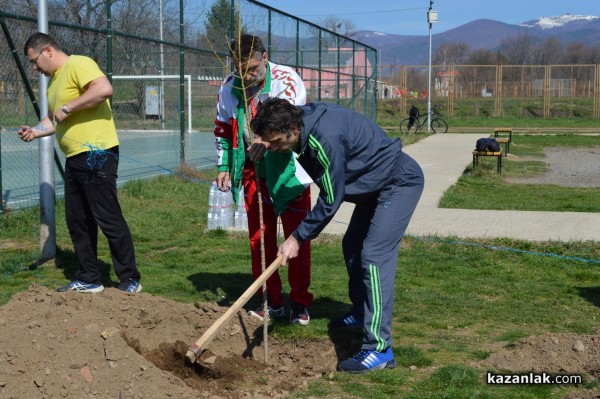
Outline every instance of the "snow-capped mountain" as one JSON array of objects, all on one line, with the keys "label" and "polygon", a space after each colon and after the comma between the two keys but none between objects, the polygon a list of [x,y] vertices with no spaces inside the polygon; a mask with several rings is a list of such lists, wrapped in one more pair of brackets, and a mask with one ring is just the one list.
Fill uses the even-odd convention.
[{"label": "snow-capped mountain", "polygon": [[557,28],[566,26],[574,23],[580,25],[582,25],[577,23],[582,23],[584,24],[591,21],[597,20],[600,17],[588,15],[574,15],[568,13],[560,16],[548,17],[541,17],[537,19],[525,22],[519,25],[522,26],[531,28],[550,29]]},{"label": "snow-capped mountain", "polygon": [[[509,24],[487,19],[479,19],[449,30],[433,35],[432,42],[434,52],[441,44],[465,42],[472,50],[483,48],[494,50],[498,48],[503,40],[509,37],[526,34],[541,42],[550,37],[554,37],[564,43],[578,42],[588,46],[600,46],[600,17],[580,15],[565,14],[560,16],[544,17],[518,24]],[[384,65],[426,63],[428,58],[428,35],[395,35],[372,31],[359,31],[351,37],[381,51]]]}]

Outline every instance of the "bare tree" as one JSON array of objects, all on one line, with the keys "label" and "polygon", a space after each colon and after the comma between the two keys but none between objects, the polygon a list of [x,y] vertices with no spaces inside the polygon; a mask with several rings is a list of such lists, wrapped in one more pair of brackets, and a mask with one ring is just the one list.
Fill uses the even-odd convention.
[{"label": "bare tree", "polygon": [[524,65],[532,63],[532,55],[534,52],[534,40],[532,36],[526,33],[515,36],[507,37],[501,41],[500,50],[502,54],[510,65]]},{"label": "bare tree", "polygon": [[570,64],[596,64],[600,62],[600,47],[596,46],[592,47],[586,47],[583,43],[577,42],[575,43],[571,43],[566,46],[565,53],[565,63]]},{"label": "bare tree", "polygon": [[48,12],[57,19],[71,22],[83,26],[98,28],[105,26],[106,4],[106,0],[55,0],[48,2]]},{"label": "bare tree", "polygon": [[563,46],[561,42],[557,39],[553,37],[549,37],[544,43],[540,44],[534,52],[533,57],[532,56],[534,64],[547,65],[563,63],[564,59],[563,50]]},{"label": "bare tree", "polygon": [[593,46],[595,47],[591,47],[588,51],[588,54],[585,60],[585,63],[592,64],[596,64],[600,63],[600,47],[598,46]]},{"label": "bare tree", "polygon": [[31,15],[36,12],[37,6],[37,1],[31,0],[20,1],[10,0],[0,0],[0,9],[8,13],[13,13],[23,15]]},{"label": "bare tree", "polygon": [[459,43],[444,44],[439,47],[436,51],[432,61],[436,65],[459,65],[464,64],[468,56],[470,49],[466,43],[462,42],[457,42]]},{"label": "bare tree", "polygon": [[345,36],[349,37],[356,33],[357,29],[355,24],[351,20],[343,19],[333,16],[329,16],[318,22],[318,26],[319,25],[336,33]]},{"label": "bare tree", "polygon": [[480,48],[472,51],[469,53],[466,59],[466,64],[477,65],[495,65],[504,63],[504,60],[500,53],[487,49]]},{"label": "bare tree", "polygon": [[565,50],[565,62],[571,64],[584,63],[588,53],[588,49],[582,42],[578,42],[568,44]]}]

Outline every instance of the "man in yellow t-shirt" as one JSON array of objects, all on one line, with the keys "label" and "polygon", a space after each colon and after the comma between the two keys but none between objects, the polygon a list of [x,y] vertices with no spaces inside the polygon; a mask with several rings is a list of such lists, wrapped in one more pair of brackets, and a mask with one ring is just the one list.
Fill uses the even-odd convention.
[{"label": "man in yellow t-shirt", "polygon": [[61,149],[66,154],[65,177],[65,210],[67,223],[78,262],[74,280],[58,289],[59,293],[70,290],[78,292],[100,292],[104,290],[97,261],[98,226],[108,240],[116,275],[120,279],[119,289],[132,293],[141,292],[140,275],[136,265],[134,245],[128,225],[123,216],[117,197],[116,179],[118,166],[119,142],[108,98],[112,95],[112,86],[95,61],[85,56],[67,55],[59,46],[53,38],[43,33],[37,32],[29,37],[24,46],[24,52],[34,69],[51,78],[48,88],[48,115],[35,126],[21,126],[18,133],[22,140],[29,141],[55,133]]}]

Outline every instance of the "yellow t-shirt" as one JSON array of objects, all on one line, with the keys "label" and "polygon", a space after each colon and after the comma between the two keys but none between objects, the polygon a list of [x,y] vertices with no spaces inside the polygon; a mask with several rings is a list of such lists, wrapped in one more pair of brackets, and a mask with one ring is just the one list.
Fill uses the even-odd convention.
[{"label": "yellow t-shirt", "polygon": [[[96,107],[72,112],[64,123],[55,125],[56,137],[63,152],[68,157],[90,150],[106,150],[119,144],[111,108],[108,99]],[[61,106],[82,95],[87,84],[100,77],[105,76],[93,59],[84,56],[71,55],[65,63],[56,71],[51,80],[47,91],[49,111],[59,110]]]}]

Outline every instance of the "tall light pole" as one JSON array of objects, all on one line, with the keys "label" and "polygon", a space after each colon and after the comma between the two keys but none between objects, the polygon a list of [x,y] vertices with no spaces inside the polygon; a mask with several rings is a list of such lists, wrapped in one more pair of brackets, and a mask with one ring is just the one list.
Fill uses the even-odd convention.
[{"label": "tall light pole", "polygon": [[380,41],[380,46],[379,57],[380,67],[379,80],[383,82],[383,59],[382,48],[382,44]]},{"label": "tall light pole", "polygon": [[437,11],[432,9],[433,4],[433,0],[430,0],[430,4],[429,9],[427,14],[427,18],[429,26],[429,54],[428,77],[427,102],[428,115],[427,122],[428,132],[432,131],[431,130],[431,91],[432,69],[432,24],[438,21],[438,16]]}]

